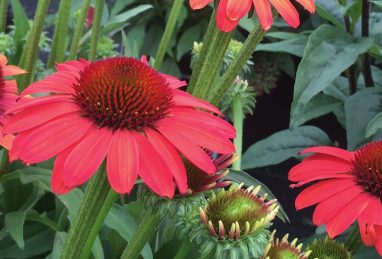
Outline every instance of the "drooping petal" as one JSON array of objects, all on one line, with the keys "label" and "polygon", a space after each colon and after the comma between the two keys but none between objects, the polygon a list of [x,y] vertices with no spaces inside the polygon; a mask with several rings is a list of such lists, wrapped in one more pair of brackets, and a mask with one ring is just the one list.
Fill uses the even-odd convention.
[{"label": "drooping petal", "polygon": [[159,195],[171,198],[174,196],[175,188],[174,184],[170,170],[168,166],[163,160],[162,156],[158,152],[147,139],[147,138],[141,135],[140,133],[133,131],[132,134],[139,147],[139,152],[140,156],[139,161],[139,175],[147,186]]},{"label": "drooping petal", "polygon": [[169,118],[165,118],[158,122],[158,126],[168,128],[170,127],[175,130],[181,132],[188,141],[204,147],[210,150],[223,154],[231,154],[235,151],[235,147],[231,141],[217,132],[207,131],[202,128],[195,127],[182,123],[175,118],[167,117]]},{"label": "drooping petal", "polygon": [[10,134],[6,135],[3,135],[3,128],[0,124],[0,145],[6,149],[9,150],[11,149],[14,138],[14,135]]},{"label": "drooping petal", "polygon": [[64,168],[63,175],[64,184],[69,187],[77,186],[82,184],[90,178],[96,171],[98,169],[105,158],[108,151],[112,136],[112,131],[107,128],[98,128],[94,126],[89,131],[86,136],[77,143],[70,152],[66,160]]},{"label": "drooping petal", "polygon": [[314,13],[316,8],[315,7],[314,0],[295,0],[299,3],[307,10],[311,13]]},{"label": "drooping petal", "polygon": [[347,189],[319,203],[315,209],[313,216],[313,224],[318,225],[324,224],[334,216],[348,203],[352,200],[359,194],[363,191],[359,186],[352,186]]},{"label": "drooping petal", "polygon": [[133,187],[138,176],[139,166],[139,149],[134,138],[130,132],[126,130],[118,130],[113,133],[113,135],[107,157],[107,174],[109,182],[112,188],[117,192],[123,194],[130,193]]},{"label": "drooping petal", "polygon": [[7,65],[2,67],[3,75],[5,77],[18,75],[27,73],[28,72],[16,66],[11,65]]},{"label": "drooping petal", "polygon": [[29,95],[33,94],[52,93],[70,94],[74,93],[74,88],[72,87],[75,82],[76,84],[76,77],[70,72],[64,71],[60,71],[62,72],[57,72],[37,82],[33,83],[24,90],[20,95],[21,96]]},{"label": "drooping petal", "polygon": [[184,194],[188,190],[186,170],[182,160],[179,155],[175,148],[163,137],[155,131],[148,128],[144,130],[149,141],[162,157],[163,159],[168,165],[175,180],[177,184],[178,188],[180,194]]},{"label": "drooping petal", "polygon": [[73,114],[64,115],[56,118],[46,123],[35,129],[26,137],[27,141],[19,155],[19,158],[25,162],[30,163],[38,163],[46,160],[56,155],[83,137],[85,133],[89,130],[92,124],[88,119],[82,117],[77,113],[71,113]]},{"label": "drooping petal", "polygon": [[17,84],[16,80],[6,80],[8,81],[4,81],[4,92],[10,93],[17,94],[18,90],[17,88]]},{"label": "drooping petal", "polygon": [[191,126],[204,128],[206,130],[211,132],[216,131],[228,138],[236,138],[236,130],[231,124],[226,121],[211,114],[204,112],[198,111],[192,108],[183,108],[178,107],[171,109],[169,116],[175,115],[177,120],[185,123]]},{"label": "drooping petal", "polygon": [[195,144],[186,140],[183,134],[176,130],[170,127],[162,127],[157,125],[156,129],[168,139],[187,159],[197,167],[209,174],[213,174],[216,172],[216,168],[208,154]]},{"label": "drooping petal", "polygon": [[234,21],[240,20],[240,19],[248,13],[250,9],[252,4],[252,0],[243,0],[239,1],[235,0],[227,0],[226,11],[226,15],[229,20]]},{"label": "drooping petal", "polygon": [[64,167],[67,157],[72,149],[73,148],[68,148],[57,156],[54,162],[53,171],[52,169],[51,188],[53,193],[60,195],[66,194],[67,193],[71,190],[75,188],[76,187],[69,187],[65,186],[63,179],[63,175]]},{"label": "drooping petal", "polygon": [[337,157],[338,158],[343,159],[349,162],[351,162],[354,158],[354,153],[343,149],[334,147],[326,146],[318,146],[316,147],[312,147],[305,149],[299,153],[301,154],[312,153],[316,153],[325,154]]},{"label": "drooping petal", "polygon": [[289,0],[270,0],[271,3],[282,17],[291,27],[296,28],[298,27],[300,23],[299,16],[298,12]]},{"label": "drooping petal", "polygon": [[368,246],[371,246],[375,244],[377,240],[377,235],[375,230],[374,225],[366,224],[364,224],[359,221],[359,225],[361,237],[364,244]]},{"label": "drooping petal", "polygon": [[301,192],[297,197],[295,201],[295,205],[297,210],[305,208],[313,205],[329,198],[346,189],[355,184],[353,180],[343,179],[331,179],[333,180],[328,180],[313,184],[313,185],[308,187]]},{"label": "drooping petal", "polygon": [[178,79],[175,77],[165,74],[161,74],[169,84],[170,87],[176,89],[187,85],[187,83],[186,81],[182,81]]},{"label": "drooping petal", "polygon": [[22,111],[9,117],[6,124],[4,126],[4,132],[5,134],[23,131],[27,130],[47,122],[52,119],[62,115],[72,113],[77,111],[81,108],[77,105],[66,101],[58,102],[45,103],[41,105],[31,106],[29,108]]},{"label": "drooping petal", "polygon": [[370,195],[370,198],[368,206],[360,216],[359,218],[359,222],[363,224],[382,225],[382,207],[381,200],[378,198],[374,196]]},{"label": "drooping petal", "polygon": [[180,106],[193,107],[205,109],[205,110],[213,112],[219,115],[221,115],[221,113],[219,109],[205,101],[200,99],[198,99],[187,93],[179,90],[173,90],[174,96],[173,95],[173,100],[176,106]]},{"label": "drooping petal", "polygon": [[334,216],[326,223],[326,227],[329,237],[333,238],[337,236],[347,229],[358,217],[365,209],[367,207],[369,200],[369,195],[365,193],[361,193],[348,203]]},{"label": "drooping petal", "polygon": [[221,0],[219,3],[219,7],[218,5],[216,20],[217,18],[217,26],[220,31],[225,32],[229,32],[233,30],[238,24],[240,20],[230,20],[227,16],[227,1],[229,0]]},{"label": "drooping petal", "polygon": [[270,29],[273,23],[273,19],[270,5],[269,0],[253,0],[253,3],[260,23],[263,29],[266,31]]},{"label": "drooping petal", "polygon": [[189,1],[190,7],[194,10],[201,9],[208,5],[210,3],[214,1],[212,0],[191,0]]},{"label": "drooping petal", "polygon": [[0,53],[0,65],[3,66],[7,65],[8,61],[6,57],[5,55],[4,57],[4,55]]}]

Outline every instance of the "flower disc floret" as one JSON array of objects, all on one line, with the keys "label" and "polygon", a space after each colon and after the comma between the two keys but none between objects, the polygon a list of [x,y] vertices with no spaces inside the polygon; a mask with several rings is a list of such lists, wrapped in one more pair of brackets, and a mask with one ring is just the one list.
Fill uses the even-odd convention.
[{"label": "flower disc floret", "polygon": [[83,116],[88,117],[94,121],[100,127],[108,127],[114,129],[133,129],[138,130],[146,126],[152,126],[154,122],[162,118],[168,113],[168,109],[172,106],[172,93],[168,83],[160,74],[150,67],[139,61],[133,58],[119,57],[118,58],[106,59],[92,63],[79,73],[80,76],[74,86],[75,91],[74,96],[76,102],[83,110]]},{"label": "flower disc floret", "polygon": [[328,238],[323,238],[325,239],[317,239],[313,241],[313,243],[308,246],[308,248],[311,252],[309,259],[317,258],[321,259],[351,259],[352,255],[351,254],[343,244],[336,241]]}]

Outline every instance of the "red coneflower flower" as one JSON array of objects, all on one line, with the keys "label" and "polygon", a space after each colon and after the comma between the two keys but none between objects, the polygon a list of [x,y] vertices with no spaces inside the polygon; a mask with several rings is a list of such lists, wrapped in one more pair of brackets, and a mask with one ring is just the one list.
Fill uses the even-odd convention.
[{"label": "red coneflower flower", "polygon": [[208,174],[216,173],[216,169],[210,157],[201,147],[224,154],[233,152],[234,147],[229,138],[235,137],[235,130],[229,123],[211,113],[221,114],[217,108],[178,89],[186,84],[170,76],[158,73],[145,62],[133,58],[117,57],[98,61],[93,63],[85,60],[67,62],[57,66],[58,72],[29,86],[21,95],[41,93],[49,93],[53,95],[39,97],[19,105],[15,108],[8,111],[10,115],[4,130],[8,133],[17,133],[10,155],[12,159],[19,159],[28,163],[38,163],[57,155],[53,168],[52,189],[55,193],[62,194],[88,180],[100,166],[106,157],[106,171],[111,186],[117,193],[129,193],[138,176],[158,195],[172,197],[175,189],[174,179],[180,193],[187,192],[187,179],[184,165],[178,151],[191,162]]},{"label": "red coneflower flower", "polygon": [[17,97],[17,87],[16,80],[5,80],[5,77],[19,75],[27,72],[23,70],[16,66],[11,65],[7,65],[8,61],[4,55],[0,54],[0,145],[9,150],[11,147],[14,136],[10,134],[6,135],[3,135],[3,126],[4,120],[3,116],[4,112],[16,104]]},{"label": "red coneflower flower", "polygon": [[[271,8],[271,4],[290,26],[295,28],[299,26],[300,22],[298,12],[290,1],[291,0],[220,0],[217,12],[217,25],[220,30],[226,32],[233,30],[244,16],[249,12],[252,7],[254,7],[261,25],[264,30],[269,30],[273,22]],[[203,8],[214,0],[190,0],[190,5],[193,10]],[[315,13],[315,7],[314,0],[295,0],[299,3],[311,13]]]},{"label": "red coneflower flower", "polygon": [[291,186],[296,187],[309,183],[316,182],[308,187],[298,195],[295,202],[296,208],[301,209],[312,205],[317,204],[313,217],[313,223],[317,225],[325,224],[329,237],[333,238],[341,233],[349,227],[354,221],[358,220],[360,231],[363,241],[367,245],[374,245],[377,249],[378,253],[382,256],[382,207],[381,203],[382,195],[382,141],[370,143],[353,152],[347,151],[339,148],[322,146],[305,149],[302,153],[316,153],[302,160],[304,161],[292,168],[289,173],[289,180],[298,183]]}]

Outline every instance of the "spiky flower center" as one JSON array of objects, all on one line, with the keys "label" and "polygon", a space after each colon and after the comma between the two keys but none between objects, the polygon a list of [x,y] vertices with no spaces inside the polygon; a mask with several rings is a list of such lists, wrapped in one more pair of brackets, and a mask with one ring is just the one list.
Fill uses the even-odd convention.
[{"label": "spiky flower center", "polygon": [[333,240],[326,238],[324,239],[319,239],[314,241],[308,248],[311,252],[309,258],[336,259],[348,259],[352,258],[350,252],[346,249],[344,245]]},{"label": "spiky flower center", "polygon": [[90,64],[81,72],[76,84],[74,84],[75,93],[74,98],[76,102],[83,110],[83,116],[90,118],[100,127],[108,127],[112,129],[134,129],[138,130],[143,127],[150,126],[156,121],[164,117],[167,113],[168,109],[172,104],[172,92],[166,80],[157,72],[149,66],[140,61],[133,58],[117,57],[98,61]]},{"label": "spiky flower center", "polygon": [[366,191],[382,199],[382,141],[378,141],[367,144],[360,149],[355,153],[355,157],[352,162],[353,164],[352,173],[356,176],[357,182]]}]

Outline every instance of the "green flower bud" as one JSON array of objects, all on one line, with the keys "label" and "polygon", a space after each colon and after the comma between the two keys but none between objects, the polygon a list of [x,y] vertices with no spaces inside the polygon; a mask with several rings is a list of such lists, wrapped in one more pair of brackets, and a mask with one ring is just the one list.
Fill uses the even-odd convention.
[{"label": "green flower bud", "polygon": [[16,49],[15,44],[13,38],[9,35],[4,33],[0,33],[0,53],[4,54],[7,56],[15,54]]},{"label": "green flower bud", "polygon": [[312,251],[312,252],[309,257],[309,259],[317,258],[322,259],[350,259],[352,258],[351,254],[344,245],[344,244],[338,242],[334,240],[332,240],[327,237],[324,239],[318,239],[314,240],[314,242],[308,246],[308,249]]}]

